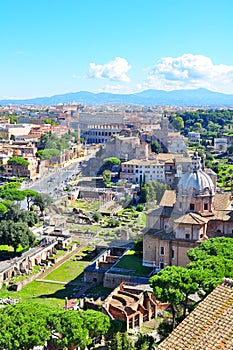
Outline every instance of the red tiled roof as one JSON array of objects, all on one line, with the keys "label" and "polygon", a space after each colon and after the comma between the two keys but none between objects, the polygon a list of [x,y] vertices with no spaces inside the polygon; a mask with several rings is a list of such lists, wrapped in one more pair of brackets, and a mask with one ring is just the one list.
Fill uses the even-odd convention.
[{"label": "red tiled roof", "polygon": [[170,206],[172,207],[176,202],[176,194],[174,190],[165,190],[164,194],[159,204],[161,206]]},{"label": "red tiled roof", "polygon": [[229,279],[224,279],[222,284],[213,290],[200,304],[191,314],[187,316],[185,320],[159,345],[158,350],[214,350],[218,349],[231,350],[233,349],[233,281]]}]

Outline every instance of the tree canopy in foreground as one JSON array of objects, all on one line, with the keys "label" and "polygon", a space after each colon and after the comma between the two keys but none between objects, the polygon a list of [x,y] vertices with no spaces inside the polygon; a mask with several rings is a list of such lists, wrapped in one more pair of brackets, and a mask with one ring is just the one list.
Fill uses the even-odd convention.
[{"label": "tree canopy in foreground", "polygon": [[97,311],[67,311],[55,308],[49,308],[43,305],[34,303],[30,304],[22,302],[16,305],[6,307],[0,310],[0,321],[1,325],[0,332],[0,349],[16,350],[19,349],[29,350],[36,346],[44,345],[46,341],[57,349],[74,349],[78,348],[83,349],[88,345],[92,343],[93,337],[107,334],[110,327],[110,318],[107,316]]},{"label": "tree canopy in foreground", "polygon": [[211,291],[219,285],[224,277],[233,278],[233,238],[220,237],[210,239],[203,242],[197,247],[189,250],[188,255],[191,261],[186,267],[174,266],[168,266],[155,275],[150,280],[150,284],[154,291],[156,298],[162,302],[170,302],[173,316],[173,327],[175,324],[175,313],[178,306],[183,306],[183,315],[185,317],[189,295],[197,292],[202,299],[206,297]]}]

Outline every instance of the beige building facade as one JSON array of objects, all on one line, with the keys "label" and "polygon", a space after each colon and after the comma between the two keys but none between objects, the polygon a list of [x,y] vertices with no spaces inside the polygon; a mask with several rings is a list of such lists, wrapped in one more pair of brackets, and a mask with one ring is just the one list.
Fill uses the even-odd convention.
[{"label": "beige building facade", "polygon": [[201,169],[200,157],[195,153],[192,159],[192,169],[183,175],[180,180],[177,187],[177,191],[166,191],[160,203],[159,208],[147,210],[147,216],[146,227],[143,242],[143,265],[152,267],[157,271],[169,265],[177,265],[186,266],[189,261],[187,254],[188,250],[196,246],[206,239],[220,236],[233,237],[233,216],[232,197],[229,192],[223,193],[216,193],[216,188],[210,176]]}]

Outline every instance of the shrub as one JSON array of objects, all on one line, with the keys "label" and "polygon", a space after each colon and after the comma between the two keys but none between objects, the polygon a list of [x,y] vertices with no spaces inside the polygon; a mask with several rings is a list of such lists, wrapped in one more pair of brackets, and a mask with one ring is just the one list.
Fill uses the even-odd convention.
[{"label": "shrub", "polygon": [[102,217],[101,213],[99,212],[95,212],[92,217],[94,221],[98,223],[101,219]]},{"label": "shrub", "polygon": [[144,206],[142,204],[138,204],[136,208],[137,211],[142,212],[144,210]]},{"label": "shrub", "polygon": [[110,218],[108,222],[108,226],[111,227],[118,227],[119,225],[119,221],[115,218]]}]

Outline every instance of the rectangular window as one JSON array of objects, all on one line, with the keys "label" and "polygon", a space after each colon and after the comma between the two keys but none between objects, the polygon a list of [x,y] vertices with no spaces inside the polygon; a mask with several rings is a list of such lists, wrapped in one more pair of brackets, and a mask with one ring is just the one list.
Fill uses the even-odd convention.
[{"label": "rectangular window", "polygon": [[186,239],[190,239],[190,234],[186,233],[185,236]]},{"label": "rectangular window", "polygon": [[171,250],[171,256],[173,260],[174,258],[174,254],[175,256],[174,251],[174,249]]},{"label": "rectangular window", "polygon": [[194,210],[194,208],[195,208],[193,203],[190,203],[190,210]]},{"label": "rectangular window", "polygon": [[204,203],[204,210],[208,210],[208,203]]},{"label": "rectangular window", "polygon": [[160,247],[160,255],[164,255],[164,247]]}]

